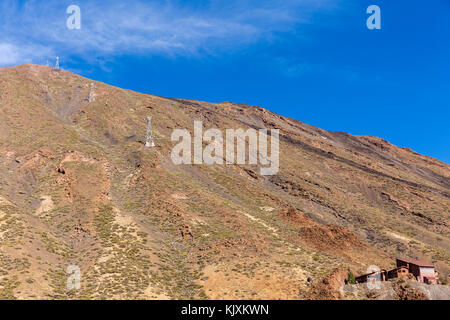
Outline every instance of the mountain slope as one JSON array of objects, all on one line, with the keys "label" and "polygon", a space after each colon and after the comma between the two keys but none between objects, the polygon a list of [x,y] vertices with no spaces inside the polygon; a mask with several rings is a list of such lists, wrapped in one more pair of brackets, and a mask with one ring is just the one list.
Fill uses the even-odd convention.
[{"label": "mountain slope", "polygon": [[[442,276],[448,277],[450,266],[449,218],[450,214],[450,165],[391,144],[379,138],[329,132],[270,112],[262,108],[225,102],[216,104],[188,100],[170,99],[120,89],[64,71],[42,66],[24,65],[0,70],[0,255],[0,298],[124,298],[128,299],[207,298],[295,299],[303,297],[308,289],[307,277],[320,278],[338,266],[362,273],[372,264],[385,268],[391,267],[395,255],[406,255],[435,262]],[[185,128],[192,132],[194,120],[202,121],[205,128],[232,129],[263,128],[280,130],[280,172],[273,176],[260,176],[256,165],[174,165],[169,157],[174,144],[170,138],[174,128]],[[66,291],[66,269],[71,264],[81,268],[82,289],[77,291]],[[154,148],[144,148],[147,115],[153,116]],[[89,99],[91,82],[95,84],[95,101]]]}]

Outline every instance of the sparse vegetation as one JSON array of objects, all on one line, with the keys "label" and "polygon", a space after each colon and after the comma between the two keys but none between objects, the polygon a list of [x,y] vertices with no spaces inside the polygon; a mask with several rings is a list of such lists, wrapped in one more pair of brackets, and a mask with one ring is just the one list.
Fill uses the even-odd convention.
[{"label": "sparse vegetation", "polygon": [[[206,299],[210,298],[263,299],[299,299],[309,287],[307,279],[321,279],[337,268],[361,273],[370,265],[390,268],[395,255],[419,256],[438,263],[442,282],[446,281],[450,268],[448,225],[450,203],[444,177],[449,177],[450,168],[447,164],[406,151],[375,137],[359,137],[324,131],[273,114],[263,109],[226,102],[218,104],[165,98],[123,90],[96,82],[96,102],[87,102],[90,80],[69,73],[36,66],[21,66],[0,71],[2,100],[0,132],[0,299],[159,299]],[[280,143],[280,172],[274,176],[260,177],[254,165],[176,166],[170,161],[172,128],[192,128],[192,119],[202,119],[206,126],[222,129],[255,126],[278,127],[283,138]],[[82,290],[67,291],[67,265],[78,265],[81,271]],[[141,145],[145,132],[145,116],[154,115],[155,148],[148,150]],[[346,278],[354,284],[355,275],[349,271]]]},{"label": "sparse vegetation", "polygon": [[356,282],[355,276],[352,271],[348,271],[348,275],[347,280],[349,284],[355,284]]}]

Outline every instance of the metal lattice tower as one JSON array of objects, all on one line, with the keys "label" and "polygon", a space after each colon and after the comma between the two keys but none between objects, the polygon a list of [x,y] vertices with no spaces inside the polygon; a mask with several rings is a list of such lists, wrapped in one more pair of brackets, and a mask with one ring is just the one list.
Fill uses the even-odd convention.
[{"label": "metal lattice tower", "polygon": [[61,68],[59,66],[59,57],[56,57],[56,61],[55,68],[57,69]]},{"label": "metal lattice tower", "polygon": [[147,130],[145,146],[148,147],[153,147],[155,146],[152,133],[151,122],[152,118],[151,116],[147,116]]}]

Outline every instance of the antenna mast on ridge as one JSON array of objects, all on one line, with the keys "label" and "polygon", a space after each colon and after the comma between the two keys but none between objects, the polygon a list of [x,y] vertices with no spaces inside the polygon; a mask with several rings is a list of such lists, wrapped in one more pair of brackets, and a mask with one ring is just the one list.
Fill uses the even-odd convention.
[{"label": "antenna mast on ridge", "polygon": [[59,57],[56,57],[56,61],[55,68],[58,69],[59,69]]}]

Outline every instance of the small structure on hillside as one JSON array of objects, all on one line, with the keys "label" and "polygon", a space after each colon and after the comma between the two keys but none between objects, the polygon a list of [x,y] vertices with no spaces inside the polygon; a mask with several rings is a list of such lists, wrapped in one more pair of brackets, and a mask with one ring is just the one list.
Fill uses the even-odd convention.
[{"label": "small structure on hillside", "polygon": [[407,269],[409,273],[413,275],[417,281],[430,284],[439,284],[438,276],[438,272],[434,269],[436,268],[430,263],[425,262],[412,259],[396,258],[397,268],[402,268]]},{"label": "small structure on hillside", "polygon": [[371,280],[376,278],[377,279],[380,281],[386,281],[387,279],[387,270],[383,269],[379,270],[381,271],[374,271],[370,273],[366,274],[356,277],[355,278],[356,283],[363,283],[370,282]]},{"label": "small structure on hillside", "polygon": [[370,282],[374,277],[379,275],[378,279],[381,281],[386,281],[390,279],[398,278],[407,279],[414,279],[420,282],[431,284],[439,284],[438,274],[435,268],[432,264],[411,259],[407,259],[397,258],[396,261],[397,267],[389,271],[382,269],[378,272],[374,272],[362,275],[355,278],[357,283],[363,283]]},{"label": "small structure on hillside", "polygon": [[56,57],[56,61],[55,68],[59,70],[60,69],[59,62],[59,57]]},{"label": "small structure on hillside", "polygon": [[387,277],[388,279],[399,278],[405,279],[409,279],[410,278],[410,274],[408,269],[405,267],[398,267],[389,271],[388,270]]},{"label": "small structure on hillside", "polygon": [[147,147],[153,147],[155,146],[153,138],[152,131],[151,122],[152,118],[151,116],[147,116],[147,131],[145,145]]}]

